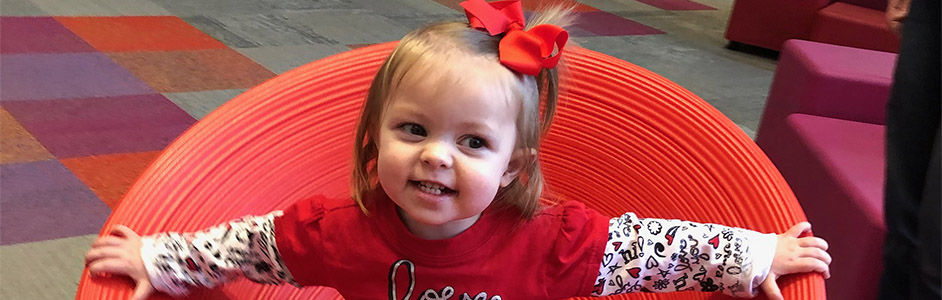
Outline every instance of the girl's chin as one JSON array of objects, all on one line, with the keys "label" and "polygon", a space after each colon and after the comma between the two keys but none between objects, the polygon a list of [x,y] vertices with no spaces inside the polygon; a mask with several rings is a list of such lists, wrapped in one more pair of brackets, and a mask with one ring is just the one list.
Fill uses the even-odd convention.
[{"label": "girl's chin", "polygon": [[424,227],[437,227],[446,226],[453,221],[443,217],[443,214],[438,212],[425,210],[415,211],[401,210],[400,215],[407,224]]},{"label": "girl's chin", "polygon": [[440,220],[429,220],[428,219],[421,221],[416,220],[408,221],[404,221],[408,230],[415,236],[424,239],[434,240],[451,238],[463,232],[469,228],[474,224],[473,220],[464,219],[450,222],[440,222]]}]

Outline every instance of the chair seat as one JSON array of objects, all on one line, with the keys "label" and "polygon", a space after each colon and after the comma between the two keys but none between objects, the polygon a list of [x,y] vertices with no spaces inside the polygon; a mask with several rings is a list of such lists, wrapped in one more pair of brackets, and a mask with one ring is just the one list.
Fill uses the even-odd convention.
[{"label": "chair seat", "polygon": [[900,39],[888,28],[884,11],[872,9],[841,2],[835,2],[816,13],[810,36],[810,40],[826,43],[887,52],[898,52]]},{"label": "chair seat", "polygon": [[833,177],[838,185],[824,188],[838,188],[844,190],[873,224],[883,228],[883,189],[885,174],[885,126],[804,114],[793,114],[786,118],[787,125],[794,130],[802,146],[807,147],[814,159],[820,162],[821,170],[807,170],[824,172]]},{"label": "chair seat", "polygon": [[883,219],[884,153],[885,126],[797,113],[786,116],[784,129],[780,135],[763,147],[773,147],[789,150],[769,152],[769,156],[776,164],[791,186],[813,226],[815,234],[826,239],[830,245],[829,252],[833,258],[830,268],[832,276],[827,283],[828,299],[873,299],[882,269],[882,245],[886,229]]},{"label": "chair seat", "polygon": [[[605,215],[616,216],[630,210],[642,217],[681,218],[694,221],[719,223],[767,232],[780,232],[805,219],[798,202],[767,157],[734,123],[701,99],[680,86],[641,67],[589,50],[573,47],[565,53],[569,74],[561,82],[560,103],[554,123],[539,152],[549,191],[561,199],[576,199]],[[285,73],[238,96],[195,124],[175,141],[147,168],[106,222],[102,234],[116,224],[124,224],[142,234],[164,231],[192,231],[247,214],[263,214],[313,195],[340,197],[349,195],[350,166],[356,120],[371,80],[396,43],[387,43],[357,49],[319,60]],[[200,290],[189,299],[341,299],[335,290],[318,287],[264,286],[241,281],[212,290]],[[79,285],[76,299],[127,299],[131,294],[130,282],[122,278],[91,278],[86,268]],[[818,273],[804,273],[779,279],[785,299],[823,299],[825,282]],[[662,294],[642,293],[610,299],[732,299],[725,295],[695,292]]]},{"label": "chair seat", "polygon": [[884,173],[885,111],[896,54],[799,40],[785,42],[756,138],[757,142],[789,183],[813,227],[815,234],[828,240],[833,260],[830,267],[832,276],[827,283],[827,299],[874,299],[881,270],[882,243],[886,229],[883,220],[882,192]]}]

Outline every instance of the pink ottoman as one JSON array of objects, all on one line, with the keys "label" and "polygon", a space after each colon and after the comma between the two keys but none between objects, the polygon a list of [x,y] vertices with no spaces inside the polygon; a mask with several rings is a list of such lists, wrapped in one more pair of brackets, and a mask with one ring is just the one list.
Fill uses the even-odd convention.
[{"label": "pink ottoman", "polygon": [[816,233],[828,240],[833,261],[831,265],[832,277],[826,283],[828,299],[874,299],[882,269],[881,256],[884,233],[883,210],[885,112],[896,54],[791,39],[785,43],[757,135],[757,142],[780,171],[793,190]]}]

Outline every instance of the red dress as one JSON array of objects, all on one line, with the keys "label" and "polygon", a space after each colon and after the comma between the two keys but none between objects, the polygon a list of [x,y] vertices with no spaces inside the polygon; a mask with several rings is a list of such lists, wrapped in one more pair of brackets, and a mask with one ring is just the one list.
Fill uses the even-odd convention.
[{"label": "red dress", "polygon": [[532,220],[522,221],[512,212],[487,209],[475,224],[455,237],[442,240],[423,240],[412,235],[398,217],[394,203],[379,192],[369,206],[370,214],[364,214],[351,199],[331,199],[316,197],[300,201],[286,209],[263,216],[249,216],[195,233],[164,233],[142,238],[142,257],[154,288],[172,295],[185,295],[193,286],[214,287],[238,277],[245,277],[257,282],[273,284],[289,283],[301,286],[327,286],[335,288],[347,299],[449,299],[462,300],[557,299],[578,296],[597,296],[638,292],[715,291],[741,297],[753,297],[768,273],[776,247],[776,235],[713,224],[704,224],[680,220],[641,219],[631,212],[609,219],[577,202],[566,202],[544,209]]},{"label": "red dress", "polygon": [[274,220],[277,247],[286,266],[297,283],[304,285],[318,285],[334,287],[348,300],[365,299],[554,299],[589,295],[599,272],[610,220],[578,202],[567,202],[543,210],[532,221],[522,222],[511,213],[488,209],[473,226],[455,237],[443,240],[423,240],[412,235],[398,218],[394,204],[387,197],[377,197],[369,209],[371,213],[367,216],[350,199],[336,200],[317,198],[299,202],[284,211],[284,215]]}]

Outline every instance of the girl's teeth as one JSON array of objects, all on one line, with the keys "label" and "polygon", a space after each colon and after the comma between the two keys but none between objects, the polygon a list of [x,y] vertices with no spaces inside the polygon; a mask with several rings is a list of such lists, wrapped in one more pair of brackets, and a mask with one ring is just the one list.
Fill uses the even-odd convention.
[{"label": "girl's teeth", "polygon": [[419,185],[420,189],[428,193],[437,195],[443,193],[444,188],[438,185],[432,184],[428,184],[420,181]]}]

